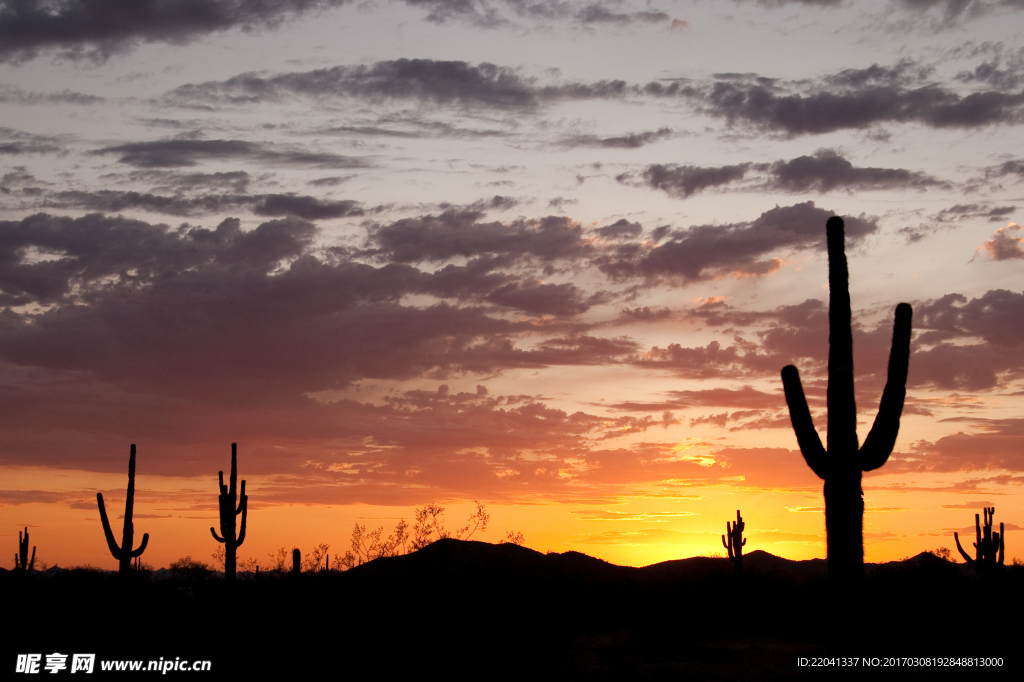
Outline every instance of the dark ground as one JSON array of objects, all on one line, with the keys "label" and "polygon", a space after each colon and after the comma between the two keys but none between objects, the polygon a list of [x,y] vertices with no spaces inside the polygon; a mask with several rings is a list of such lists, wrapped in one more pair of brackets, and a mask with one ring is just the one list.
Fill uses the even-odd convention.
[{"label": "dark ground", "polygon": [[[243,577],[229,586],[217,575],[159,572],[125,581],[107,572],[75,570],[28,576],[0,573],[10,628],[3,638],[4,666],[13,671],[17,653],[96,653],[99,659],[210,659],[213,672],[186,674],[209,679],[225,679],[233,672],[299,678],[324,673],[334,678],[422,676],[431,671],[453,679],[553,678],[599,680],[685,679],[734,680],[843,679],[846,671],[874,679],[1020,679],[1024,650],[1020,613],[1024,602],[1024,567],[1010,567],[982,581],[965,567],[925,554],[900,562],[870,566],[862,589],[838,592],[829,588],[824,560],[793,562],[757,550],[744,557],[744,574],[737,578],[728,559],[696,558],[661,563],[641,569],[615,566],[575,552],[545,555],[517,546],[446,540],[407,556],[379,560],[344,573]],[[922,667],[882,667],[908,657],[1002,657],[1003,667]],[[855,657],[856,668],[798,666],[798,658]],[[866,667],[864,658],[879,658],[877,667]]]}]

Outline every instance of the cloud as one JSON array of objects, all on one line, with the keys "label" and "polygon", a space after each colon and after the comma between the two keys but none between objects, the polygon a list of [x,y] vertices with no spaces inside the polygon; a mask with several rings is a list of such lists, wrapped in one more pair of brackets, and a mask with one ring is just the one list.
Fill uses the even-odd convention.
[{"label": "cloud", "polygon": [[[519,348],[512,342],[518,333],[536,330],[529,321],[513,322],[489,315],[495,306],[539,314],[571,316],[586,309],[593,297],[571,284],[543,284],[531,279],[464,268],[465,290],[453,285],[450,268],[431,274],[394,261],[376,267],[335,255],[326,261],[314,256],[314,225],[295,217],[269,221],[250,231],[242,231],[238,219],[227,219],[214,229],[186,226],[177,228],[94,214],[75,219],[39,214],[20,221],[0,221],[0,301],[9,306],[43,305],[42,312],[6,312],[0,322],[0,358],[21,365],[89,372],[103,381],[132,384],[154,382],[172,391],[206,392],[224,381],[264,384],[273,396],[283,389],[311,391],[342,387],[361,377],[406,378],[433,372],[490,372],[511,367],[542,367],[552,364],[597,364],[629,361],[638,350],[634,340],[573,334],[540,339],[532,347]],[[442,302],[403,307],[397,301],[413,293],[489,303],[488,307],[456,307]],[[261,366],[259,374],[245,367]]]},{"label": "cloud", "polygon": [[[87,106],[102,103],[106,101],[103,97],[81,93],[65,89],[59,92],[48,92],[28,91],[10,86],[0,86],[0,102],[28,106],[64,104]],[[2,48],[0,48],[0,61],[2,61]]]},{"label": "cloud", "polygon": [[248,0],[209,0],[199,3],[188,0],[137,0],[128,4],[114,0],[4,0],[0,6],[0,61],[30,59],[43,49],[60,49],[69,57],[103,58],[140,41],[180,43],[211,33],[240,28],[248,30],[272,27],[291,16],[346,4],[347,0],[274,0],[270,2],[255,2]]},{"label": "cloud", "polygon": [[[709,188],[728,184],[743,179],[751,164],[745,164],[716,167],[700,167],[689,165],[670,165],[653,164],[644,169],[642,176],[644,183],[654,189],[660,189],[673,196],[687,198],[697,192]],[[621,182],[629,177],[624,175],[617,178]]]},{"label": "cloud", "polygon": [[367,166],[366,160],[329,153],[311,152],[300,149],[273,146],[238,140],[171,139],[155,141],[130,143],[104,148],[90,152],[97,155],[120,154],[119,162],[142,168],[172,168],[196,166],[200,161],[233,159],[240,159],[278,165],[298,165],[319,168],[355,168]]},{"label": "cloud", "polygon": [[437,216],[432,215],[403,219],[390,224],[371,227],[370,240],[374,247],[369,254],[404,263],[428,261],[443,261],[458,257],[471,257],[485,255],[520,258],[529,257],[544,261],[559,259],[578,259],[593,251],[585,240],[582,226],[566,217],[552,216],[530,220],[521,219],[508,223],[496,222],[484,223],[479,220],[484,216],[481,211],[449,209]]},{"label": "cloud", "polygon": [[568,147],[593,147],[619,149],[632,149],[639,148],[660,140],[670,138],[674,132],[669,128],[664,127],[654,131],[648,131],[637,133],[632,133],[611,137],[602,137],[591,135],[578,135],[566,137],[561,140],[562,145]]},{"label": "cloud", "polygon": [[514,18],[523,19],[542,25],[552,21],[560,20],[584,27],[596,25],[612,25],[625,26],[640,23],[662,23],[668,21],[669,16],[663,12],[651,9],[634,12],[621,12],[608,8],[609,4],[617,6],[617,2],[606,3],[597,1],[573,2],[558,0],[540,3],[521,0],[495,0],[491,3],[484,0],[403,0],[407,5],[428,9],[427,22],[444,23],[453,20],[465,21],[481,27],[493,27],[511,23]]},{"label": "cloud", "polygon": [[960,432],[940,438],[936,442],[919,441],[908,448],[890,456],[889,473],[926,471],[943,473],[985,470],[1003,470],[1018,473],[1024,470],[1024,419],[1012,418],[1008,419],[978,419],[972,420],[979,430],[974,433]]},{"label": "cloud", "polygon": [[778,161],[771,165],[769,187],[796,192],[828,192],[837,189],[880,189],[923,188],[944,184],[924,174],[900,169],[858,167],[832,150],[820,150],[812,156],[801,156],[788,161]]},{"label": "cloud", "polygon": [[[822,227],[832,212],[815,206],[812,201],[799,204],[771,209],[750,222],[721,225],[702,225],[674,231],[669,239],[649,250],[626,257],[605,256],[598,263],[603,272],[613,277],[671,277],[688,282],[708,280],[730,275],[739,277],[764,275],[781,268],[781,259],[770,255],[782,250],[824,249],[824,231]],[[856,240],[876,231],[878,227],[874,219],[861,216],[845,218],[847,239]]]},{"label": "cloud", "polygon": [[270,194],[259,197],[260,202],[254,209],[255,214],[263,216],[295,216],[308,220],[319,220],[343,217],[363,215],[363,211],[358,207],[358,203],[350,200],[336,201],[325,201],[309,196],[289,194]]},{"label": "cloud", "polygon": [[[168,215],[181,216],[197,216],[248,208],[256,215],[273,217],[284,216],[294,216],[308,220],[319,220],[364,215],[357,202],[348,200],[338,201],[326,201],[310,196],[290,194],[270,194],[256,195],[234,194],[207,194],[195,196],[174,195],[170,196],[130,191],[100,190],[95,192],[79,191],[55,192],[45,197],[40,204],[49,208],[76,208],[90,211],[111,212],[121,212],[127,210],[141,210]],[[245,183],[241,181],[226,181],[237,186]]]},{"label": "cloud", "polygon": [[1024,241],[1024,237],[1015,237],[1010,233],[1021,231],[1021,227],[1015,223],[1011,222],[1005,227],[996,230],[991,240],[987,240],[976,251],[980,253],[985,252],[994,260],[1003,260],[1024,259],[1024,250],[1021,246]]},{"label": "cloud", "polygon": [[[659,369],[687,379],[724,379],[743,381],[763,377],[777,377],[782,366],[796,364],[804,377],[825,377],[828,344],[828,304],[812,298],[801,304],[765,311],[735,310],[719,302],[703,305],[687,314],[715,327],[728,325],[724,332],[732,335],[731,343],[714,340],[703,346],[666,345],[652,347],[636,360],[638,367]],[[995,289],[972,301],[956,293],[937,300],[915,304],[914,333],[908,379],[909,387],[978,391],[990,390],[1024,374],[1024,365],[1018,351],[1021,337],[1018,320],[1024,295]],[[853,321],[853,333],[857,386],[872,402],[878,399],[883,388],[892,335],[892,317],[870,326],[860,324],[855,310]],[[780,425],[772,414],[735,416],[749,428],[773,428]],[[762,396],[763,402],[740,403],[740,397],[726,397],[720,406],[772,410],[771,396]],[[824,405],[824,384],[805,380],[805,388],[811,406]],[[670,398],[634,405],[635,409],[677,409],[689,406]],[[928,403],[915,404],[911,398],[905,411],[929,415]],[[747,327],[745,332],[737,331],[736,326]]]},{"label": "cloud", "polygon": [[915,306],[915,328],[927,330],[932,333],[919,337],[918,342],[926,343],[957,337],[963,338],[980,337],[992,345],[1008,348],[1014,348],[1024,343],[1024,338],[1021,334],[1020,320],[1024,318],[1024,292],[1019,294],[1006,290],[999,289],[989,291],[977,298],[969,299],[961,294],[950,294]]},{"label": "cloud", "polygon": [[63,146],[58,144],[57,138],[48,136],[36,135],[0,126],[0,155],[12,155],[49,153],[62,151]]},{"label": "cloud", "polygon": [[532,79],[521,76],[513,69],[488,63],[474,65],[461,61],[442,61],[427,59],[400,59],[378,62],[371,65],[341,66],[304,72],[294,72],[265,77],[252,73],[242,74],[220,82],[210,82],[182,86],[168,94],[167,100],[184,104],[194,102],[222,102],[232,104],[248,104],[300,95],[319,99],[328,98],[411,99],[439,104],[478,105],[508,109],[534,108],[538,103],[538,94]]},{"label": "cloud", "polygon": [[35,490],[0,490],[0,505],[9,505],[16,506],[24,504],[40,503],[49,504],[60,502],[66,500],[67,494],[49,491]]},{"label": "cloud", "polygon": [[858,74],[847,71],[825,78],[818,84],[801,81],[792,83],[748,75],[723,75],[710,85],[696,89],[698,106],[708,114],[726,119],[730,124],[745,123],[764,130],[781,132],[790,136],[826,133],[844,129],[861,129],[880,123],[916,123],[935,128],[974,128],[1003,123],[1013,124],[1020,121],[1024,94],[987,90],[961,96],[940,86],[928,83],[921,85],[907,83],[906,68],[879,69],[878,73]]},{"label": "cloud", "polygon": [[[700,167],[689,165],[649,165],[640,174],[644,185],[665,191],[669,195],[684,199],[703,190],[737,183],[752,176],[764,178],[755,188],[798,193],[833,191],[837,189],[889,189],[924,188],[948,185],[922,173],[899,169],[857,167],[833,150],[823,149],[810,156],[805,155],[787,161],[779,160],[770,164],[756,164],[748,163],[716,167]],[[631,172],[616,177],[620,182],[628,183],[634,180]]]}]

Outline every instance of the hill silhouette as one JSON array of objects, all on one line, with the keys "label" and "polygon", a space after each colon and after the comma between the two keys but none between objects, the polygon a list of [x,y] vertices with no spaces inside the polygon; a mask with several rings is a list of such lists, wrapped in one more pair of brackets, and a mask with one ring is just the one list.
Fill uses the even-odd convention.
[{"label": "hill silhouette", "polygon": [[[155,572],[126,584],[107,571],[66,570],[24,580],[11,573],[0,575],[20,624],[11,644],[20,652],[93,651],[106,658],[184,657],[212,659],[216,671],[301,674],[375,668],[393,675],[472,674],[490,679],[538,673],[570,679],[806,679],[822,673],[795,666],[799,656],[1013,656],[1018,629],[1009,625],[1021,607],[1024,576],[1018,567],[1009,567],[997,584],[980,579],[964,567],[925,553],[903,561],[870,565],[862,594],[838,596],[829,588],[824,560],[792,561],[757,550],[745,555],[743,575],[737,579],[727,558],[697,557],[663,562],[642,568],[617,566],[578,552],[544,554],[516,545],[442,539],[410,555],[381,559],[345,571],[286,577],[240,575],[233,585],[217,577]],[[963,622],[950,616],[950,604],[991,604],[983,620]],[[900,679],[933,679],[935,669],[902,669]],[[222,630],[227,621],[238,634],[226,648]]]}]

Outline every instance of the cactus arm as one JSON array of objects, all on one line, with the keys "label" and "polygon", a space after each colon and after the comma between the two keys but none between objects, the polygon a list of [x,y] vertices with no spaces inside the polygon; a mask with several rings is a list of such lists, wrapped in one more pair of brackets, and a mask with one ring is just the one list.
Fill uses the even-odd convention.
[{"label": "cactus arm", "polygon": [[745,546],[747,541],[747,538],[744,538],[742,541],[741,546]]},{"label": "cactus arm", "polygon": [[727,549],[730,560],[733,556],[731,542],[731,536],[730,538],[730,542],[727,543],[725,534],[722,538],[723,547]]},{"label": "cactus arm", "polygon": [[[241,546],[244,541],[246,533],[247,507],[247,497],[243,493],[240,505],[241,517],[241,523],[237,540],[235,544],[236,547]],[[244,480],[242,483],[242,489],[244,492]]]},{"label": "cactus arm", "polygon": [[964,558],[966,563],[973,569],[975,565],[975,562],[967,553],[962,547],[958,537],[958,533],[954,532],[954,536],[957,548],[962,557]]},{"label": "cactus arm", "polygon": [[223,544],[226,543],[226,540],[218,535],[213,527],[210,528],[210,529],[213,536],[216,541]]},{"label": "cactus arm", "polygon": [[[982,536],[981,523],[979,520],[979,515],[975,514],[976,526],[976,541],[974,545],[976,549],[976,560],[980,562],[984,557],[982,541]],[[985,508],[986,522],[987,524],[987,508]]]},{"label": "cactus arm", "polygon": [[143,553],[148,545],[149,537],[149,533],[144,533],[141,543],[138,549],[132,552],[131,555],[134,558],[140,557]]},{"label": "cactus arm", "polygon": [[998,565],[1004,565],[1004,525],[1001,521],[1000,528],[1000,532],[998,535]]},{"label": "cactus arm", "polygon": [[241,489],[239,503],[238,508],[233,512],[237,515],[241,513],[246,503],[247,499],[245,492],[245,479],[241,483]]},{"label": "cactus arm", "polygon": [[115,559],[120,560],[121,550],[118,546],[111,529],[104,503],[102,493],[97,493],[97,501],[105,536],[109,550]]},{"label": "cactus arm", "polygon": [[814,427],[797,368],[793,364],[783,368],[781,373],[786,400],[789,410],[792,425],[797,438],[799,447],[807,464],[816,475],[823,479],[827,478],[827,459],[825,450],[822,445],[820,437]]},{"label": "cactus arm", "polygon": [[882,396],[878,412],[873,425],[860,451],[861,467],[863,471],[871,471],[880,467],[886,462],[893,449],[899,431],[900,419],[905,400],[910,348],[912,309],[909,304],[901,303],[896,307],[892,343],[889,360],[887,381]]}]

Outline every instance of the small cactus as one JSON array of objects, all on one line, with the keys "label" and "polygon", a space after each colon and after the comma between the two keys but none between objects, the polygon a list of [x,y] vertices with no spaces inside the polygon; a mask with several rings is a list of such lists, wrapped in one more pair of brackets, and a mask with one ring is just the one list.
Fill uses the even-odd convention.
[{"label": "small cactus", "polygon": [[[245,492],[246,480],[241,480],[240,497],[236,491],[237,473],[237,444],[232,442],[231,467],[229,481],[229,486],[224,484],[223,471],[219,471],[219,510],[221,534],[224,537],[219,536],[213,527],[209,528],[215,540],[225,545],[224,572],[225,580],[233,581],[236,576],[237,554],[236,550],[244,541],[246,532],[247,510],[247,496]],[[240,514],[241,521],[236,540],[236,524],[235,517]]]},{"label": "small cactus", "polygon": [[976,534],[976,542],[973,543],[976,550],[976,558],[972,560],[962,547],[958,537],[958,533],[954,532],[954,536],[957,548],[968,565],[978,573],[985,573],[1004,565],[1004,524],[1000,523],[1000,532],[992,533],[994,511],[994,507],[985,507],[984,512],[984,527],[982,524],[978,514],[975,514]]},{"label": "small cactus", "polygon": [[738,574],[742,572],[742,552],[747,540],[741,536],[745,528],[745,524],[740,514],[740,510],[737,510],[737,516],[735,524],[727,521],[727,534],[722,536],[723,545],[728,551],[728,557],[733,562],[735,571]]},{"label": "small cactus", "polygon": [[133,551],[132,547],[134,540],[133,512],[134,506],[136,445],[132,444],[130,449],[129,470],[129,476],[123,526],[122,545],[118,546],[111,529],[104,503],[102,493],[97,493],[97,501],[105,536],[110,552],[119,562],[119,574],[123,576],[130,574],[132,567],[132,559],[142,556],[148,544],[149,536],[146,532],[138,549]]},{"label": "small cactus", "polygon": [[295,548],[292,553],[292,562],[293,560],[292,574],[298,576],[301,572],[301,553],[299,549]]},{"label": "small cactus", "polygon": [[22,532],[19,531],[19,551],[15,556],[15,569],[17,572],[29,574],[33,571],[36,551],[36,546],[32,547],[31,560],[28,555],[29,535],[27,528],[25,526],[24,535],[22,539]]}]

